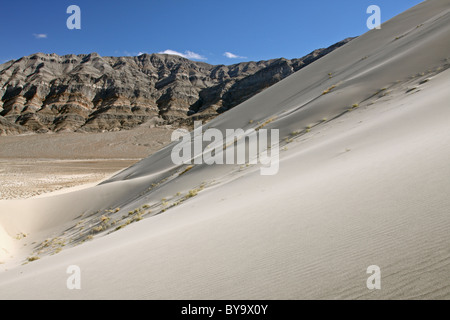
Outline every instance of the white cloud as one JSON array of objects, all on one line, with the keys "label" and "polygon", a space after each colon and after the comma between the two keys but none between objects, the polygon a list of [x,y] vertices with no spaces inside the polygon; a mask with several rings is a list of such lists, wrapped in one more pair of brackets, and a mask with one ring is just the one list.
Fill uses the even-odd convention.
[{"label": "white cloud", "polygon": [[203,60],[207,60],[207,58],[200,55],[194,52],[190,51],[186,51],[185,54],[187,59],[192,59]]},{"label": "white cloud", "polygon": [[162,52],[158,52],[161,54],[167,54],[180,56],[188,59],[197,60],[207,60],[207,58],[202,56],[201,55],[194,52],[188,50],[183,53],[182,53],[172,50],[169,49]]},{"label": "white cloud", "polygon": [[43,39],[47,38],[47,34],[33,34],[33,36],[37,39]]},{"label": "white cloud", "polygon": [[[123,50],[123,55],[128,56],[126,57],[131,57],[140,56],[144,54],[147,54],[147,52],[143,51],[144,52],[138,51],[140,52],[130,52],[125,50],[124,52]],[[115,52],[116,54],[120,53],[120,52],[116,50]]]},{"label": "white cloud", "polygon": [[243,56],[239,56],[230,52],[225,52],[223,55],[228,58],[231,59],[244,59],[247,58]]}]

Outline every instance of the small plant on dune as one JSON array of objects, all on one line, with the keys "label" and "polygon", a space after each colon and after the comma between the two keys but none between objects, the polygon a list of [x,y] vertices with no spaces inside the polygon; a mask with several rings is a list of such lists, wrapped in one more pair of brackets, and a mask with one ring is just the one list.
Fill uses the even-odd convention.
[{"label": "small plant on dune", "polygon": [[103,215],[100,217],[100,221],[103,223],[107,223],[110,219],[110,218]]},{"label": "small plant on dune", "polygon": [[322,95],[325,95],[332,91],[335,87],[336,89],[336,85],[332,85],[331,87],[323,91]]},{"label": "small plant on dune", "polygon": [[292,138],[290,138],[286,137],[285,140],[286,143],[290,143],[294,141]]},{"label": "small plant on dune", "polygon": [[52,239],[50,243],[49,243],[53,249],[54,248],[59,246],[63,246],[62,247],[66,245],[65,242],[65,240],[58,237],[57,237],[53,239]]},{"label": "small plant on dune", "polygon": [[43,241],[40,246],[44,248],[48,247],[49,245],[50,247],[51,242],[50,242],[51,240],[49,239],[47,239]]},{"label": "small plant on dune", "polygon": [[115,228],[115,231],[117,231],[127,226],[132,223],[132,220],[128,219],[125,223]]},{"label": "small plant on dune", "polygon": [[275,116],[273,117],[272,117],[268,119],[257,127],[254,129],[257,131],[262,128],[269,124],[277,119],[277,117]]},{"label": "small plant on dune", "polygon": [[180,176],[186,173],[191,170],[191,169],[195,166],[191,165],[187,167],[186,168],[183,172],[180,173]]},{"label": "small plant on dune", "polygon": [[75,225],[78,226],[84,223],[86,221],[83,220],[81,220]]},{"label": "small plant on dune", "polygon": [[204,188],[200,187],[195,189],[190,190],[184,198],[185,199],[187,199],[197,196],[199,192]]},{"label": "small plant on dune", "polygon": [[140,213],[136,215],[132,220],[132,222],[134,222],[141,221],[142,219],[142,213]]},{"label": "small plant on dune", "polygon": [[359,104],[353,104],[352,107],[354,109],[359,107]]},{"label": "small plant on dune", "polygon": [[193,197],[197,195],[198,195],[198,191],[196,190],[190,190],[188,193],[188,197]]},{"label": "small plant on dune", "polygon": [[143,209],[148,209],[150,206],[146,204],[147,205],[142,206]]},{"label": "small plant on dune", "polygon": [[383,96],[385,96],[387,94],[386,90],[388,89],[386,88],[382,88],[380,89],[371,97],[379,95],[384,92]]},{"label": "small plant on dune", "polygon": [[32,262],[40,259],[40,258],[36,256],[32,256],[27,259],[29,261],[27,262]]},{"label": "small plant on dune", "polygon": [[97,226],[99,227],[94,227],[93,230],[95,232],[99,232],[103,231],[103,226]]},{"label": "small plant on dune", "polygon": [[183,201],[176,201],[178,202],[174,202],[172,206],[173,207],[177,206]]},{"label": "small plant on dune", "polygon": [[16,235],[16,240],[22,240],[22,239],[27,237],[28,236],[24,233],[20,233]]}]

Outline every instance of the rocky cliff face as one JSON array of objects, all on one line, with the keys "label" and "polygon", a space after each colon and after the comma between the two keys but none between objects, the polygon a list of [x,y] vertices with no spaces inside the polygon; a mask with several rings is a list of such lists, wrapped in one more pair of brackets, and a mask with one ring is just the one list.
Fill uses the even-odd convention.
[{"label": "rocky cliff face", "polygon": [[0,134],[17,134],[27,132],[38,132],[38,133],[67,131],[90,132],[113,131],[132,128],[153,119],[162,123],[181,124],[190,122],[194,119],[206,119],[211,118],[235,106],[351,40],[347,39],[325,49],[319,49],[300,59],[287,60],[283,58],[265,61],[241,63],[229,66],[221,65],[216,66],[201,62],[196,62],[177,56],[158,54],[146,54],[136,57],[102,57],[97,54],[60,56],[53,54],[45,54],[39,53],[0,65]]}]

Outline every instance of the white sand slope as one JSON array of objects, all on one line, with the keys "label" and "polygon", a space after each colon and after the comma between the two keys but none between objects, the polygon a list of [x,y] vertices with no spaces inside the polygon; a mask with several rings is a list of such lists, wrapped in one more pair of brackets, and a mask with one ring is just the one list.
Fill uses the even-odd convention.
[{"label": "white sand slope", "polygon": [[[265,129],[278,128],[283,139],[279,174],[261,177],[258,166],[197,165],[192,168],[172,165],[169,146],[96,187],[50,198],[0,202],[0,270],[8,269],[0,274],[0,298],[79,299],[106,298],[171,299],[359,299],[450,298],[450,106],[450,0],[428,0],[351,42],[212,121],[206,125],[221,129],[255,127],[271,118]],[[382,273],[382,289],[371,291],[366,288],[366,268],[378,264]],[[82,290],[68,290],[66,268],[77,264],[82,270]],[[29,257],[40,257],[37,261],[21,265]]]}]

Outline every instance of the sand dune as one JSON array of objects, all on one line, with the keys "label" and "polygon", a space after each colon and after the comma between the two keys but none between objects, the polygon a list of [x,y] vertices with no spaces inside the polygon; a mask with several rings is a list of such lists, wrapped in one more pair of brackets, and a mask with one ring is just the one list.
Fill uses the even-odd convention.
[{"label": "sand dune", "polygon": [[[450,128],[448,124],[450,93],[450,1],[428,0],[383,24],[382,29],[369,32],[273,86],[207,124],[222,131],[233,128],[254,128],[265,122],[267,129],[279,129],[281,138],[280,169],[276,176],[261,176],[258,165],[175,166],[170,157],[172,144],[95,187],[49,198],[0,202],[0,299],[30,298],[83,299],[100,298],[185,299],[450,299],[450,179]],[[383,289],[371,291],[366,288],[366,268],[371,265],[381,266]],[[82,269],[82,290],[68,290],[66,268],[76,264]]]}]

